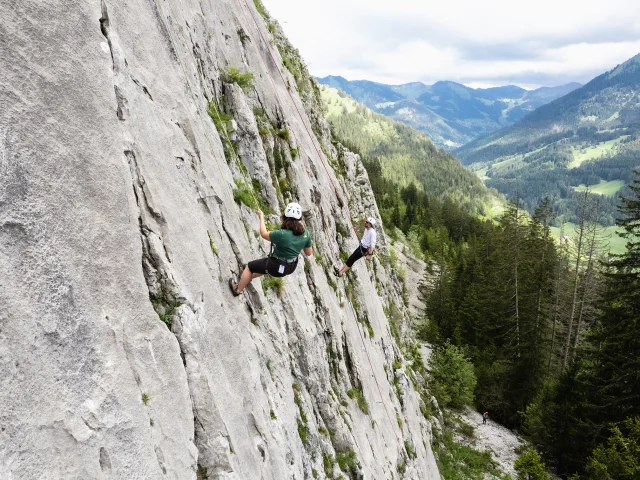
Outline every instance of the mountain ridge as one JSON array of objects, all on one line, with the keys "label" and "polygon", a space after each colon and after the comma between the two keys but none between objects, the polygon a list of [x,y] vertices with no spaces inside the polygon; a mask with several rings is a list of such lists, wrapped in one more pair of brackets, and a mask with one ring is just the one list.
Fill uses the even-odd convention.
[{"label": "mountain ridge", "polygon": [[[615,197],[610,192],[611,182],[618,182],[619,186],[631,182],[632,168],[640,163],[637,156],[640,151],[640,53],[595,78],[582,87],[571,92],[540,107],[512,125],[486,136],[474,140],[454,151],[463,163],[470,166],[484,178],[488,186],[496,188],[504,194],[512,196],[519,191],[530,209],[546,195],[571,201],[572,191],[583,186],[594,186],[597,193],[604,192],[601,201],[606,212],[605,224],[612,224],[615,211]],[[567,210],[559,199],[556,204],[561,213],[575,213],[575,208]]]},{"label": "mountain ridge", "polygon": [[404,123],[424,133],[432,139],[437,146],[450,150],[458,147],[480,136],[490,133],[514,122],[541,105],[576,88],[581,84],[572,83],[556,87],[543,87],[533,90],[527,90],[514,85],[475,89],[456,82],[443,80],[430,85],[419,82],[413,82],[397,85],[391,85],[365,80],[350,81],[340,76],[327,76],[317,79],[319,83],[340,89],[377,112]]},{"label": "mountain ridge", "polygon": [[501,200],[491,192],[484,188],[481,181],[463,167],[451,153],[436,147],[434,143],[424,134],[402,123],[374,111],[341,91],[321,84],[320,90],[325,109],[325,116],[330,124],[333,136],[349,148],[360,153],[370,161],[374,160],[379,162],[384,177],[402,187],[414,183],[430,195],[459,203],[469,213],[475,215],[479,214],[491,217],[496,211],[500,211]]}]

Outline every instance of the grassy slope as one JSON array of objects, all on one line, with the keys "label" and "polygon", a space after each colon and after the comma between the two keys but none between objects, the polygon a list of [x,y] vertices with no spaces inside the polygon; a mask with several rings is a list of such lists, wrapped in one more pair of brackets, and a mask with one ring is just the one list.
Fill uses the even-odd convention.
[{"label": "grassy slope", "polygon": [[321,86],[321,93],[325,109],[325,115],[331,125],[335,137],[349,147],[358,151],[370,160],[379,159],[384,177],[404,186],[413,183],[434,196],[442,197],[446,196],[461,204],[471,213],[492,217],[501,213],[502,202],[497,195],[487,190],[476,176],[462,167],[458,160],[450,154],[436,148],[428,137],[403,124],[376,113],[337,90],[326,86]]},{"label": "grassy slope", "polygon": [[456,152],[465,163],[472,163],[480,161],[494,161],[498,158],[517,153],[526,153],[536,148],[556,144],[560,139],[553,136],[561,136],[573,129],[574,135],[566,138],[578,137],[576,130],[580,128],[591,128],[600,132],[620,132],[615,137],[625,136],[624,127],[637,124],[640,119],[637,107],[637,96],[640,89],[640,54],[612,70],[596,78],[583,87],[539,108],[512,126],[501,130],[491,135],[469,143]]},{"label": "grassy slope", "polygon": [[629,136],[624,135],[619,138],[583,147],[579,145],[571,145],[573,160],[569,163],[568,168],[574,168],[578,167],[584,162],[590,160],[596,160],[600,158],[611,156],[617,153],[618,147],[620,144],[621,139],[627,138]]},{"label": "grassy slope", "polygon": [[[621,230],[615,226],[603,227],[603,235],[605,238],[604,244],[608,243],[608,247],[611,253],[620,254],[625,251],[626,244],[626,240],[618,236],[617,232]],[[551,232],[554,239],[559,240],[561,235],[566,235],[570,237],[575,237],[575,231],[576,225],[568,222],[564,226],[563,232],[559,227],[551,227]]]},{"label": "grassy slope", "polygon": [[606,196],[612,196],[616,194],[625,184],[622,180],[613,180],[611,181],[602,181],[595,185],[591,186],[581,185],[574,189],[579,192],[584,191],[588,188],[593,193]]}]

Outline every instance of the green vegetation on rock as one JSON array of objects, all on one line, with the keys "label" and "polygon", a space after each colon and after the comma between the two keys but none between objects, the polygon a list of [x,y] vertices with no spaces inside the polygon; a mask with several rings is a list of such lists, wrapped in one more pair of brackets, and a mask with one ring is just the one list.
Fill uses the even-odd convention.
[{"label": "green vegetation on rock", "polygon": [[451,432],[447,431],[444,435],[441,443],[437,443],[435,447],[435,451],[437,455],[437,461],[440,474],[444,480],[485,480],[489,474],[491,478],[496,478],[506,480],[510,478],[501,471],[496,461],[492,459],[491,452],[487,451],[480,451],[470,446],[457,442]]},{"label": "green vegetation on rock", "polygon": [[227,70],[221,73],[221,79],[226,83],[235,83],[245,92],[250,90],[254,86],[255,80],[253,74],[249,72],[244,72],[234,67],[229,67]]},{"label": "green vegetation on rock", "polygon": [[347,392],[347,396],[353,400],[355,400],[358,405],[360,409],[363,413],[368,414],[369,412],[369,408],[368,403],[363,394],[359,389],[353,388]]},{"label": "green vegetation on rock", "polygon": [[549,475],[546,470],[546,467],[539,453],[535,449],[529,448],[520,454],[514,464],[514,468],[517,473],[517,480],[549,480]]},{"label": "green vegetation on rock", "polygon": [[277,277],[265,276],[261,279],[263,291],[265,295],[269,290],[273,290],[276,294],[279,297],[283,295],[285,290],[284,285],[284,279]]}]

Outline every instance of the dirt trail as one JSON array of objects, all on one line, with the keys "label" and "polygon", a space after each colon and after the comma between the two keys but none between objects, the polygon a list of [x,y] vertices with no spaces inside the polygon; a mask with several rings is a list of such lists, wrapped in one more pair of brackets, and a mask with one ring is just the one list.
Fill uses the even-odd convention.
[{"label": "dirt trail", "polygon": [[[492,450],[494,458],[500,465],[503,470],[514,478],[517,478],[513,465],[518,456],[515,449],[524,442],[514,432],[488,418],[486,426],[482,422],[482,415],[470,408],[466,408],[461,414],[457,414],[461,420],[475,428],[475,441],[472,446],[480,450]],[[470,442],[465,439],[461,439],[468,443]]]}]

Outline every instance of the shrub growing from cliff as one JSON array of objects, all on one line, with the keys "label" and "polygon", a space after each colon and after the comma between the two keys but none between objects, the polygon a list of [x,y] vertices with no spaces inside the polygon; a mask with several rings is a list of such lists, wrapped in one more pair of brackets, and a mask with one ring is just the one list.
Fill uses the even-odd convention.
[{"label": "shrub growing from cliff", "polygon": [[355,480],[360,477],[358,476],[359,472],[357,458],[355,453],[353,450],[349,450],[345,452],[338,452],[336,455],[336,460],[341,470],[348,475],[350,480]]},{"label": "shrub growing from cliff", "polygon": [[245,205],[251,209],[258,209],[258,203],[253,190],[252,186],[241,180],[237,179],[235,181],[237,188],[233,191],[234,200],[238,203]]},{"label": "shrub growing from cliff", "polygon": [[254,4],[256,8],[256,9],[265,20],[270,21],[270,17],[266,9],[260,0],[254,0]]},{"label": "shrub growing from cliff", "polygon": [[222,143],[227,163],[231,163],[232,160],[237,157],[237,153],[236,146],[229,140],[229,130],[228,128],[231,116],[223,112],[215,100],[211,100],[208,105],[208,109],[207,111],[209,116],[212,120]]},{"label": "shrub growing from cliff", "polygon": [[262,278],[262,285],[265,296],[268,290],[273,290],[279,298],[284,292],[284,282],[282,278],[267,276]]},{"label": "shrub growing from cliff", "polygon": [[360,409],[363,413],[368,414],[369,412],[369,408],[368,403],[362,392],[355,387],[347,392],[347,396],[353,400],[356,401]]},{"label": "shrub growing from cliff", "polygon": [[290,131],[285,128],[284,128],[276,131],[276,135],[280,138],[286,141],[289,141],[290,137]]},{"label": "shrub growing from cliff", "polygon": [[457,442],[451,432],[447,431],[442,440],[435,445],[435,451],[437,455],[437,462],[439,471],[443,479],[450,480],[497,478],[505,480],[512,478],[503,473],[500,469],[498,463],[492,459],[491,451],[480,451],[470,446]]}]

